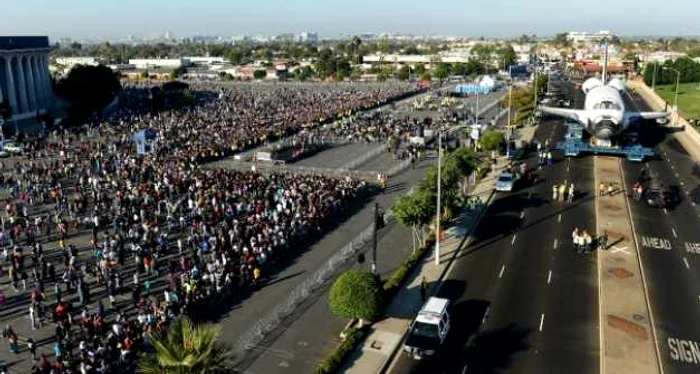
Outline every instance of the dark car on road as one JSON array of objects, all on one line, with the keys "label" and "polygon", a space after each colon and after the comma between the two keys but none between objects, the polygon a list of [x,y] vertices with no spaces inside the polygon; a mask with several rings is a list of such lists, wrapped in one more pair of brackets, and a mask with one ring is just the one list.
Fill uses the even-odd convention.
[{"label": "dark car on road", "polygon": [[671,208],[676,206],[680,201],[680,196],[678,188],[651,187],[645,190],[643,194],[643,201],[648,205],[652,207],[661,208]]}]

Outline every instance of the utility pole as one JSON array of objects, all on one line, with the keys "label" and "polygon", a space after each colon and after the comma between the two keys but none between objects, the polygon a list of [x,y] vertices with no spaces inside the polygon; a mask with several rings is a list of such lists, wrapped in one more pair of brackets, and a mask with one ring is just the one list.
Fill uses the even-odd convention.
[{"label": "utility pole", "polygon": [[655,91],[656,78],[658,63],[657,61],[654,61],[654,67],[652,81],[652,91]]},{"label": "utility pole", "polygon": [[508,104],[508,122],[506,126],[507,146],[506,152],[506,156],[509,157],[510,153],[510,142],[511,122],[512,100],[512,88],[513,84],[512,71],[512,65],[509,68],[509,75],[510,81],[509,85]]},{"label": "utility pole", "polygon": [[436,267],[440,265],[440,238],[441,234],[440,229],[441,207],[441,172],[442,150],[442,130],[438,130],[438,165],[437,188],[436,228],[435,259],[435,263]]},{"label": "utility pole", "polygon": [[377,240],[378,225],[380,217],[379,216],[379,204],[375,203],[373,218],[373,239],[372,254],[372,258],[371,271],[376,274],[376,261],[378,238]]}]

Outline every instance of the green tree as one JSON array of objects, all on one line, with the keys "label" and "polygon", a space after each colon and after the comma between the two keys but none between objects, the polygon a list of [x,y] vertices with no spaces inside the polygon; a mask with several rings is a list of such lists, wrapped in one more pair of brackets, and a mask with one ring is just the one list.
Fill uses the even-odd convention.
[{"label": "green tree", "polygon": [[441,80],[445,80],[450,74],[450,68],[449,64],[443,62],[439,62],[436,67],[434,73],[433,71],[433,76]]},{"label": "green tree", "polygon": [[138,363],[138,372],[142,374],[188,374],[229,373],[231,368],[232,351],[228,347],[216,341],[221,332],[221,327],[213,324],[196,325],[186,317],[182,317],[174,321],[164,333],[155,332],[149,341],[155,350],[154,354],[149,354]]},{"label": "green tree", "polygon": [[435,214],[435,203],[430,199],[430,195],[420,192],[410,196],[403,196],[399,198],[392,208],[395,216],[401,224],[411,229],[413,234],[413,252],[417,248],[415,247],[424,245],[425,239],[424,232],[422,228],[429,223],[432,218]]},{"label": "green tree", "polygon": [[253,75],[254,79],[259,80],[263,79],[265,78],[267,74],[266,70],[260,69],[253,71]]},{"label": "green tree", "polygon": [[388,72],[384,71],[380,71],[377,75],[377,80],[381,82],[383,82],[389,79],[390,75]]},{"label": "green tree", "polygon": [[379,278],[370,272],[359,269],[352,269],[347,271],[337,278],[331,287],[329,294],[329,306],[332,313],[338,317],[371,321],[375,320],[381,312],[382,290]]},{"label": "green tree", "polygon": [[512,47],[509,43],[508,45],[504,46],[497,51],[498,55],[499,63],[503,63],[504,70],[507,70],[509,66],[514,65],[517,60],[517,55]]},{"label": "green tree", "polygon": [[345,73],[342,71],[337,71],[334,76],[334,80],[337,82],[342,82],[346,77]]},{"label": "green tree", "polygon": [[187,69],[188,68],[180,66],[182,67],[178,67],[173,70],[172,75],[173,77],[178,78],[187,73]]},{"label": "green tree", "polygon": [[499,150],[504,141],[504,136],[502,132],[494,130],[490,130],[483,133],[479,141],[481,147],[485,150],[490,151],[494,151]]},{"label": "green tree", "polygon": [[396,73],[396,78],[399,80],[408,80],[410,75],[410,69],[408,65],[403,65]]},{"label": "green tree", "polygon": [[426,72],[422,74],[421,79],[421,80],[426,81],[431,81],[432,79],[432,75],[430,73]]},{"label": "green tree", "polygon": [[91,114],[95,111],[99,110],[111,102],[121,89],[121,85],[117,74],[109,68],[103,65],[94,66],[82,65],[77,65],[66,75],[68,76],[56,82],[55,93],[61,98],[70,102],[69,112],[79,117]]},{"label": "green tree", "polygon": [[228,59],[231,63],[235,65],[239,65],[243,63],[243,60],[245,56],[243,51],[239,49],[234,49],[230,51],[228,55]]}]

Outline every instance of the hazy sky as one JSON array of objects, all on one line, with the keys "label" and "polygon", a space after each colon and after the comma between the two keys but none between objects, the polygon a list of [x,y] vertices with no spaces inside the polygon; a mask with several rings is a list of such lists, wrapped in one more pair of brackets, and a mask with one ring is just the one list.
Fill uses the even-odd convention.
[{"label": "hazy sky", "polygon": [[365,32],[395,32],[421,34],[506,37],[520,35],[524,33],[545,36],[568,30],[593,31],[604,29],[627,35],[700,35],[700,0],[666,0],[662,2],[646,0],[599,0],[577,1],[555,0],[345,0],[134,0],[1,0],[0,35],[48,35],[52,38],[69,37],[85,39],[122,38],[128,35],[140,36],[163,35],[168,29],[174,37],[197,35],[272,35],[287,32],[315,31],[324,36],[346,35]]}]

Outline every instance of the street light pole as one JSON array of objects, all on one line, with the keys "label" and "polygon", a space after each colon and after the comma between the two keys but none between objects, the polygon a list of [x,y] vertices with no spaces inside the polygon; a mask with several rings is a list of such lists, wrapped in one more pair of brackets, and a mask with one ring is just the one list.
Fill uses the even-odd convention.
[{"label": "street light pole", "polygon": [[673,106],[674,106],[675,115],[673,123],[674,127],[677,123],[677,120],[679,115],[678,112],[678,108],[677,104],[678,94],[679,85],[680,71],[674,68],[668,67],[666,66],[661,69],[666,70],[670,70],[676,73],[677,77],[676,78],[676,84],[674,98],[674,102]]},{"label": "street light pole", "polygon": [[509,157],[510,147],[510,143],[511,121],[512,99],[512,88],[513,84],[512,79],[512,65],[509,68],[509,78],[510,78],[508,98],[508,121],[506,127],[507,147],[506,152],[506,156]]},{"label": "street light pole", "polygon": [[655,91],[656,77],[658,65],[658,62],[656,61],[654,61],[654,67],[652,81],[652,91]]},{"label": "street light pole", "polygon": [[436,267],[440,265],[440,238],[441,234],[440,229],[441,207],[441,172],[442,150],[442,130],[438,130],[438,166],[437,189],[436,228],[436,235],[435,258],[435,265]]}]

